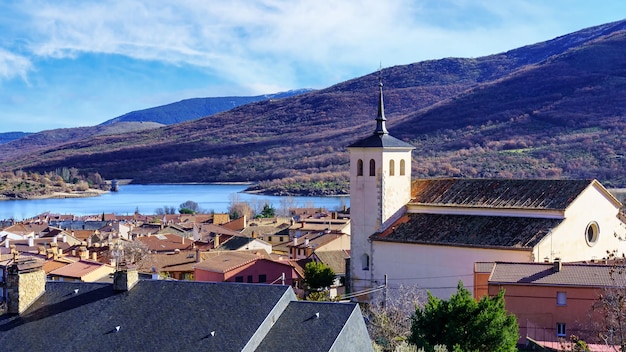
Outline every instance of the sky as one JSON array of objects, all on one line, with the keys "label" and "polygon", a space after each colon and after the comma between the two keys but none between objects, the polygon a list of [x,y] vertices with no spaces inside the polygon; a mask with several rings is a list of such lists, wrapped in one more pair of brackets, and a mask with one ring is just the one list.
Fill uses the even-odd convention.
[{"label": "sky", "polygon": [[480,57],[547,40],[585,28],[626,18],[626,1],[622,0],[336,0],[147,0],[143,1],[131,0],[0,0],[0,132],[18,131],[27,132],[95,125],[129,112],[198,97],[249,96],[305,88],[320,89],[388,67],[447,57]]}]

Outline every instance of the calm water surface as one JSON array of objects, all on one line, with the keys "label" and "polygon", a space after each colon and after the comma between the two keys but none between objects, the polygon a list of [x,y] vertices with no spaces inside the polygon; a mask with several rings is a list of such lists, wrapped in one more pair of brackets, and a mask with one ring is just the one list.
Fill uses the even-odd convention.
[{"label": "calm water surface", "polygon": [[201,209],[218,212],[226,212],[233,199],[249,202],[253,207],[257,206],[261,208],[266,202],[271,204],[277,210],[284,208],[286,203],[296,207],[323,207],[329,210],[339,209],[344,206],[349,206],[349,197],[281,197],[241,193],[248,185],[216,184],[192,185],[121,185],[118,192],[111,192],[98,197],[80,198],[0,201],[0,219],[9,219],[22,220],[48,211],[57,214],[66,214],[85,215],[107,213],[114,213],[120,215],[132,214],[137,210],[143,214],[153,214],[157,208],[161,208],[165,206],[178,208],[180,204],[188,200],[198,203]]}]

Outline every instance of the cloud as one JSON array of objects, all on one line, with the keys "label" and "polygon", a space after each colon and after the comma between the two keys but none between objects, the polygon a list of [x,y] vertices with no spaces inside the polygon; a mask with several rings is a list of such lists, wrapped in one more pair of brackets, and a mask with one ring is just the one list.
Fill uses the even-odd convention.
[{"label": "cloud", "polygon": [[28,72],[32,70],[33,66],[30,60],[23,56],[15,54],[0,48],[0,80],[5,80],[12,79],[17,77],[21,77],[25,82],[28,82],[27,76]]},{"label": "cloud", "polygon": [[525,1],[496,2],[488,0],[357,0],[335,1],[285,0],[238,0],[226,1],[184,0],[174,2],[165,0],[57,1],[33,0],[16,5],[27,22],[29,48],[37,56],[47,58],[73,58],[90,53],[120,55],[140,60],[165,62],[174,65],[188,65],[205,69],[212,74],[255,89],[266,86],[300,87],[304,80],[319,85],[353,77],[376,70],[379,62],[387,66],[451,56],[474,56],[485,55],[546,39],[546,28],[551,26],[550,17],[562,12],[563,0],[555,0],[555,6]]}]

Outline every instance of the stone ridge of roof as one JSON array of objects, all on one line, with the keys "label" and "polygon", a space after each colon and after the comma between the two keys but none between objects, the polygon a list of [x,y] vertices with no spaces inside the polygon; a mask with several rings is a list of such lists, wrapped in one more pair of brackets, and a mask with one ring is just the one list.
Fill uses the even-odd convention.
[{"label": "stone ridge of roof", "polygon": [[496,262],[489,279],[489,283],[500,284],[512,284],[552,286],[575,286],[598,287],[605,287],[626,286],[626,274],[614,274],[617,272],[614,265],[604,264],[561,263],[559,271],[555,269],[556,263],[510,263]]},{"label": "stone ridge of roof", "polygon": [[410,203],[418,205],[453,206],[497,208],[510,208],[556,210],[565,210],[581,192],[594,182],[594,180],[533,180],[511,179],[467,179],[445,178],[443,179],[424,179],[412,181],[411,199]]},{"label": "stone ridge of roof", "polygon": [[519,217],[497,216],[462,215],[439,214],[409,213],[404,216],[382,233],[377,233],[371,236],[371,240],[395,242],[429,244],[441,244],[486,247],[497,247],[527,249],[534,247],[540,240],[561,223],[563,219]]}]

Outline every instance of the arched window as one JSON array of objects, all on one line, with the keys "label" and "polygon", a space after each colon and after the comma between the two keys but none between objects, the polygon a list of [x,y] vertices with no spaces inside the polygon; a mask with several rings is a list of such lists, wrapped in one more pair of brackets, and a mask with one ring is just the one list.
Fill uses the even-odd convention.
[{"label": "arched window", "polygon": [[362,270],[369,270],[370,260],[370,258],[368,254],[363,254],[361,258],[362,264]]},{"label": "arched window", "polygon": [[390,176],[394,176],[395,172],[395,164],[394,160],[390,160],[389,163],[389,174]]},{"label": "arched window", "polygon": [[357,176],[363,176],[363,162],[360,158],[357,162]]},{"label": "arched window", "polygon": [[370,161],[370,165],[369,176],[375,176],[375,163],[374,159],[371,159]]},{"label": "arched window", "polygon": [[400,167],[399,174],[402,176],[406,175],[405,174],[405,161],[406,160],[402,159],[400,161]]}]

